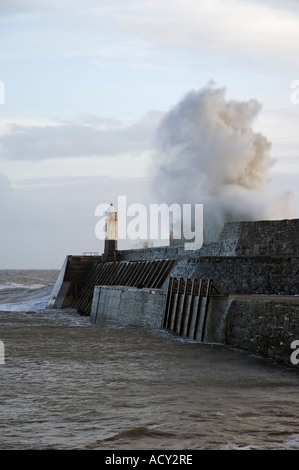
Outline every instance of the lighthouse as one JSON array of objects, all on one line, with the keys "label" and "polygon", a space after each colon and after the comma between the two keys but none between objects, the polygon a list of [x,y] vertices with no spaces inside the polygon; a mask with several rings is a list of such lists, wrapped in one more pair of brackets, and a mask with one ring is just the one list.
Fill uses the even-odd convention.
[{"label": "lighthouse", "polygon": [[105,238],[104,257],[113,257],[114,253],[117,249],[117,212],[112,203],[111,203],[106,212],[106,227]]}]

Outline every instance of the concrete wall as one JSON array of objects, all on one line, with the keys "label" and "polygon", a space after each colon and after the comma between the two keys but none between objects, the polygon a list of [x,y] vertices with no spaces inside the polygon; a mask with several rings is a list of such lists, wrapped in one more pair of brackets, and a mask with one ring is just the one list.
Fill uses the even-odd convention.
[{"label": "concrete wall", "polygon": [[209,304],[206,321],[205,331],[203,340],[204,342],[226,344],[227,326],[227,321],[229,309],[232,300],[228,297],[221,297],[213,296],[209,298]]},{"label": "concrete wall", "polygon": [[[157,328],[162,328],[165,309],[167,291],[156,289],[139,289],[127,287],[95,286],[90,317],[92,323],[100,325],[115,325]],[[224,343],[226,339],[226,313],[231,300],[221,297],[210,297],[206,317],[204,320],[205,325],[204,330],[204,342]],[[182,314],[181,310],[177,320],[177,331],[181,329]],[[198,337],[198,332],[194,332],[194,337]],[[197,327],[201,329],[200,320]],[[177,332],[171,328],[171,331]]]},{"label": "concrete wall", "polygon": [[[162,287],[167,288],[169,276],[175,277],[208,278],[213,279],[226,293],[255,293],[293,295],[299,294],[299,282],[298,278],[299,266],[299,219],[287,219],[278,221],[234,222],[225,224],[217,242],[205,243],[200,250],[185,251],[184,246],[171,246],[132,250],[116,251],[112,261],[146,261],[172,259],[176,262],[174,268],[165,281]],[[103,261],[103,256],[78,256],[70,255],[66,259],[48,304],[48,308],[62,308],[71,306],[84,287],[88,272],[98,262]]]},{"label": "concrete wall", "polygon": [[[233,256],[229,257],[211,256],[205,257],[193,258],[178,260],[170,275],[173,277],[213,279],[225,293],[263,294],[286,295],[294,295],[299,294],[299,257],[283,256]],[[167,278],[165,285],[169,282]]]},{"label": "concrete wall", "polygon": [[174,258],[178,259],[199,256],[289,256],[299,256],[299,219],[285,219],[285,220],[229,222],[225,224],[221,232],[217,241],[211,242],[205,242],[200,250],[194,250],[186,251],[183,245],[179,246],[156,247],[152,248],[120,251],[116,253],[117,259],[126,260],[157,259]]},{"label": "concrete wall", "polygon": [[[228,344],[260,355],[265,357],[272,358],[284,364],[293,365],[290,360],[293,350],[291,346],[292,341],[299,340],[299,302],[294,298],[287,301],[246,298],[242,299],[210,297],[203,342]],[[127,287],[95,286],[90,318],[92,323],[99,325],[112,325],[157,328],[162,328],[167,294],[167,290],[145,289],[139,289]]]},{"label": "concrete wall", "polygon": [[[192,251],[186,251],[183,246],[174,246],[122,251],[117,253],[117,258],[127,260],[176,259],[176,264],[169,276],[186,278],[209,278],[214,280],[226,293],[267,294],[294,295],[299,294],[299,281],[298,277],[299,267],[299,219],[246,222],[233,222],[225,224],[217,242],[209,243],[204,243],[200,250]],[[169,277],[164,282],[163,288],[167,288]]]},{"label": "concrete wall", "polygon": [[102,256],[86,255],[68,255],[65,259],[62,267],[55,284],[48,302],[47,309],[58,308],[66,308],[71,306],[74,300],[78,295],[85,284],[88,273],[94,266],[97,262],[102,261]]},{"label": "concrete wall", "polygon": [[127,287],[99,286],[95,286],[91,310],[90,319],[92,323],[102,325],[111,325],[115,324],[125,326],[136,326],[154,328],[161,328],[164,315],[164,308],[166,297],[166,291],[157,289],[139,289]]},{"label": "concrete wall", "polygon": [[262,221],[246,222],[232,222],[225,225],[219,237],[217,251],[214,251],[215,255],[219,254],[223,256],[254,256],[299,255],[299,219],[287,219],[283,220]]},{"label": "concrete wall", "polygon": [[67,267],[68,261],[68,257],[66,257],[63,264],[58,276],[47,305],[47,309],[57,308],[61,308],[67,291],[69,287],[69,282],[65,283],[64,280],[65,274]]},{"label": "concrete wall", "polygon": [[[212,279],[227,294],[238,294],[299,295],[299,219],[277,221],[235,222],[225,225],[217,242],[206,244],[198,251],[185,251],[183,246],[176,246],[120,251],[115,253],[114,260],[135,261],[147,261],[163,259],[175,259],[175,265],[160,290],[154,289],[137,289],[128,287],[96,286],[92,304],[91,321],[98,324],[115,324],[141,326],[160,328],[163,320],[167,286],[169,277],[201,279]],[[222,342],[222,335],[219,331],[227,331],[223,342],[289,363],[292,352],[290,345],[293,340],[299,340],[299,304],[294,302],[299,298],[295,297],[293,302],[246,299],[234,299],[228,309],[223,303],[221,312],[216,300],[211,302],[211,313],[205,341]],[[64,264],[50,299],[48,308],[63,308],[71,305],[78,293],[82,292],[90,269],[104,258],[92,256],[68,256]]]},{"label": "concrete wall", "polygon": [[299,229],[299,219],[287,219],[283,220],[257,221],[229,222],[225,224],[216,242],[204,243],[199,253],[200,256],[283,256],[299,256],[299,239],[298,235]]},{"label": "concrete wall", "polygon": [[291,365],[290,358],[293,350],[290,346],[293,340],[299,340],[299,303],[294,300],[288,302],[269,300],[239,299],[234,299],[231,304],[227,316],[227,335],[226,340],[227,344],[255,352],[263,356],[272,358]]},{"label": "concrete wall", "polygon": [[184,258],[189,256],[193,256],[199,252],[199,250],[193,250],[186,251],[183,246],[166,246],[164,247],[157,247],[142,249],[137,249],[117,251],[116,254],[116,260],[125,261],[139,261],[143,260],[147,261],[161,259],[177,259]]}]

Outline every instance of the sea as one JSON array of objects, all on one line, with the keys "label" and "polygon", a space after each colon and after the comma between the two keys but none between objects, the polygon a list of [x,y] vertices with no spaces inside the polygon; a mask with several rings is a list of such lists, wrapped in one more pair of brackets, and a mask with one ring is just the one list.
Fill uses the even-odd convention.
[{"label": "sea", "polygon": [[249,352],[220,344],[200,343],[179,337],[168,331],[117,326],[109,327],[94,325],[87,316],[80,316],[75,309],[47,309],[47,303],[58,275],[59,270],[0,270],[0,421],[1,425],[0,450],[79,450],[126,451],[147,450],[180,452],[202,450],[299,450],[299,379],[298,368],[277,363]]}]

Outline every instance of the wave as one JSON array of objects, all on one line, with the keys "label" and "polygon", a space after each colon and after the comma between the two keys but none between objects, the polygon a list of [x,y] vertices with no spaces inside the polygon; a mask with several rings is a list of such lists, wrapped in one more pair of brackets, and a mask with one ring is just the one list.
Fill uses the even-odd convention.
[{"label": "wave", "polygon": [[108,449],[122,449],[126,448],[131,449],[140,449],[157,448],[157,442],[165,442],[165,440],[170,443],[179,436],[177,436],[173,433],[161,431],[156,429],[151,429],[146,426],[136,426],[123,431],[117,432],[109,437],[97,440],[93,443],[85,446],[85,450]]},{"label": "wave", "polygon": [[285,445],[289,447],[287,448],[294,449],[299,449],[299,434],[292,434],[290,438],[289,439],[285,441]]},{"label": "wave", "polygon": [[36,284],[24,286],[23,284],[9,283],[6,285],[2,285],[0,289],[0,311],[36,311],[45,309],[49,298],[53,288],[53,285],[40,285]]},{"label": "wave", "polygon": [[29,285],[20,283],[10,282],[6,282],[0,285],[0,291],[4,290],[17,289],[26,289],[33,290],[31,289],[36,289],[46,286],[43,284],[35,284]]},{"label": "wave", "polygon": [[133,438],[146,436],[157,437],[159,438],[164,436],[168,437],[172,437],[173,435],[172,433],[160,431],[161,430],[151,429],[145,426],[139,426],[131,428],[127,430],[119,432],[112,436],[102,440],[105,441],[112,441],[121,439],[126,438]]}]

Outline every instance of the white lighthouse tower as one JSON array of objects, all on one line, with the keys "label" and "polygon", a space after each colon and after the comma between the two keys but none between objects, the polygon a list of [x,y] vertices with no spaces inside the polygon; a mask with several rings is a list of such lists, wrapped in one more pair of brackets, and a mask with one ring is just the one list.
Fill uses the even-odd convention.
[{"label": "white lighthouse tower", "polygon": [[106,226],[105,241],[104,254],[107,258],[108,257],[114,256],[114,253],[117,249],[117,212],[113,205],[113,203],[111,203],[106,212]]}]

